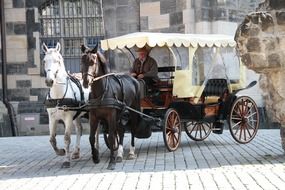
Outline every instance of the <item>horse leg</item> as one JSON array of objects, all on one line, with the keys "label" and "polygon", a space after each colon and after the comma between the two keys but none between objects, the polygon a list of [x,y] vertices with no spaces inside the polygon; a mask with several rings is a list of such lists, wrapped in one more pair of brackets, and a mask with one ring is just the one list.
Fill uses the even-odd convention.
[{"label": "horse leg", "polygon": [[80,142],[82,134],[82,125],[80,121],[80,119],[78,116],[74,121],[73,119],[73,123],[76,128],[76,143],[73,151],[72,154],[71,158],[73,159],[77,159],[80,158]]},{"label": "horse leg", "polygon": [[134,134],[135,132],[135,128],[137,125],[138,118],[136,113],[131,113],[131,118],[130,122],[131,128],[131,141],[129,153],[127,159],[131,160],[136,158],[137,157],[135,153],[135,138]]},{"label": "horse leg", "polygon": [[111,113],[108,119],[109,133],[108,140],[110,147],[110,158],[109,163],[107,169],[112,170],[114,170],[116,165],[116,158],[114,149],[115,141],[115,135],[117,135],[115,131],[116,131],[117,126],[116,115],[116,111],[113,111],[112,115]]},{"label": "horse leg", "polygon": [[56,127],[57,121],[55,119],[51,119],[51,117],[49,114],[49,126],[50,138],[49,142],[50,140],[51,145],[54,150],[56,154],[56,155],[63,156],[65,155],[65,153],[64,149],[58,149],[57,145],[56,136]]},{"label": "horse leg", "polygon": [[95,147],[98,151],[99,149],[99,137],[101,125],[101,121],[100,123],[99,121],[97,129],[95,133]]},{"label": "horse leg", "polygon": [[129,153],[127,159],[130,160],[135,159],[137,157],[135,153],[135,145],[134,144],[135,138],[132,132],[131,135],[131,141]]},{"label": "horse leg", "polygon": [[116,159],[117,164],[118,163],[122,162],[123,156],[123,146],[124,132],[125,132],[123,126],[119,125],[119,127],[117,131],[118,131],[119,139],[119,144],[118,151]]},{"label": "horse leg", "polygon": [[90,110],[90,117],[89,115],[90,121],[90,130],[89,141],[91,146],[92,158],[94,163],[96,164],[100,162],[99,155],[99,148],[98,150],[95,146],[95,134],[97,130],[99,122],[98,123],[98,119],[94,118],[96,117]]},{"label": "horse leg", "polygon": [[71,131],[73,126],[72,119],[73,118],[69,118],[67,119],[66,119],[64,123],[65,123],[65,127],[64,142],[65,146],[64,148],[66,153],[65,158],[65,160],[62,166],[64,168],[69,168],[70,166],[70,162],[71,156],[70,151],[71,135]]}]

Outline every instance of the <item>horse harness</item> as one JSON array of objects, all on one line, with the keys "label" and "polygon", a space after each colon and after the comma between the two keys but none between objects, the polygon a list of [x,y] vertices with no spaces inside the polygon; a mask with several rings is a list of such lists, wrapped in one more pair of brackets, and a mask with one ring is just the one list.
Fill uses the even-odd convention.
[{"label": "horse harness", "polygon": [[[48,92],[47,97],[44,102],[44,104],[47,108],[64,107],[64,106],[69,107],[79,107],[83,104],[85,103],[84,100],[84,93],[82,87],[82,86],[79,80],[68,73],[68,75],[66,78],[66,87],[65,92],[62,98],[55,99],[51,98],[50,93],[50,91]],[[80,100],[77,100],[75,93],[73,89],[72,90],[74,93],[74,98],[65,98],[68,88],[69,85],[68,84],[69,80],[75,84],[78,88],[80,92]],[[82,110],[78,110],[77,108],[77,111],[73,118],[73,120],[78,117]],[[72,89],[72,86],[71,87]]]},{"label": "horse harness", "polygon": [[[92,82],[99,80],[103,78],[106,78],[106,81],[104,91],[102,95],[96,98],[90,99],[89,102],[91,108],[95,108],[95,109],[104,107],[104,108],[108,107],[122,110],[124,106],[125,98],[125,91],[123,83],[121,78],[121,74],[110,73],[94,79]],[[114,92],[112,85],[109,85],[110,80],[109,77],[113,77],[118,83],[120,86],[122,90],[122,101],[120,101]],[[105,97],[108,89],[108,87],[110,87],[114,97]]]}]

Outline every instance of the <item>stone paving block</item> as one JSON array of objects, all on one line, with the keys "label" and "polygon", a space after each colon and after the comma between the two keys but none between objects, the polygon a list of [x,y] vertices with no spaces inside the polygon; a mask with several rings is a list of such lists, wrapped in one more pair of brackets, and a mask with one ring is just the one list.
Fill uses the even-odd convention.
[{"label": "stone paving block", "polygon": [[[125,160],[128,153],[130,134],[126,133],[124,146],[125,150],[123,162],[117,163],[115,171],[110,171],[106,169],[109,161],[109,151],[105,144],[102,136],[100,136],[100,164],[94,164],[91,158],[89,141],[87,135],[82,137],[81,148],[81,158],[77,160],[72,160],[70,168],[65,169],[61,168],[64,157],[56,156],[49,143],[47,136],[6,138],[0,138],[0,153],[0,189],[30,189],[34,188],[38,190],[45,189],[117,189],[180,189],[236,189],[240,190],[247,189],[282,189],[285,185],[285,157],[280,143],[276,142],[276,138],[279,134],[279,130],[260,130],[254,140],[248,144],[242,145],[235,142],[228,131],[221,135],[211,135],[205,140],[201,142],[195,142],[188,138],[186,134],[182,134],[181,146],[174,152],[168,152],[165,147],[161,132],[153,133],[151,137],[147,139],[136,139],[136,152],[138,156],[135,160]],[[63,136],[58,135],[58,144],[63,145]]]}]

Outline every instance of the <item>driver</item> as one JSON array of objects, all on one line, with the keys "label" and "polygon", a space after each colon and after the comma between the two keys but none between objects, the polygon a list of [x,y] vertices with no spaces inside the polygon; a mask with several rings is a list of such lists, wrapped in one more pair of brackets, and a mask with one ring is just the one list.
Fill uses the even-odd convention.
[{"label": "driver", "polygon": [[144,98],[146,93],[146,87],[153,87],[153,84],[159,80],[158,75],[158,68],[156,60],[149,56],[149,50],[145,47],[144,47],[136,50],[137,54],[138,54],[138,58],[136,58],[133,64],[133,66],[131,70],[131,75],[139,80],[141,88],[141,98]]}]

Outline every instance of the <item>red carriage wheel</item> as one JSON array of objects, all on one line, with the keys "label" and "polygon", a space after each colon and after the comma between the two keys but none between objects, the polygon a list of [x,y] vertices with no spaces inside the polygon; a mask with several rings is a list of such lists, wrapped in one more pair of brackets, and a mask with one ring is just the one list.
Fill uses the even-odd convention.
[{"label": "red carriage wheel", "polygon": [[234,139],[238,142],[244,144],[250,142],[255,136],[259,127],[259,114],[257,106],[253,99],[247,96],[241,96],[236,99],[233,104],[230,112],[228,120],[230,132]]},{"label": "red carriage wheel", "polygon": [[168,109],[165,115],[164,119],[163,134],[164,142],[166,146],[169,151],[175,151],[178,147],[180,143],[181,137],[181,123],[180,118],[178,112],[171,108],[169,109]]},{"label": "red carriage wheel", "polygon": [[188,122],[184,125],[186,134],[193,140],[198,141],[202,141],[207,138],[210,134],[212,130],[212,125],[211,123],[203,122],[199,122],[192,121]]}]

